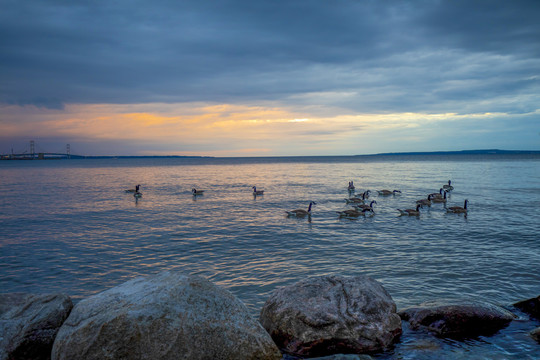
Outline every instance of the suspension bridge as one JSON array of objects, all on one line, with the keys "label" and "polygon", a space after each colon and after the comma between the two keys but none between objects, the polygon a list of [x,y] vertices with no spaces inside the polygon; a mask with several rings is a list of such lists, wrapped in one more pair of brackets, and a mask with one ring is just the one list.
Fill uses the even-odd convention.
[{"label": "suspension bridge", "polygon": [[62,150],[58,152],[47,152],[37,147],[35,141],[31,140],[29,143],[29,148],[25,149],[22,151],[14,152],[12,148],[11,153],[7,154],[0,154],[0,160],[34,160],[57,159],[76,159],[85,158],[85,156],[71,154],[71,148],[70,144],[66,144],[65,152]]}]

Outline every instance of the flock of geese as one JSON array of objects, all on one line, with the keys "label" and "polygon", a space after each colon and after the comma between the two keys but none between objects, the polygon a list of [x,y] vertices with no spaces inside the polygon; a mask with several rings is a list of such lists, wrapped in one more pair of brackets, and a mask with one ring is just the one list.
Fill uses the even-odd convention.
[{"label": "flock of geese", "polygon": [[[397,209],[401,216],[420,216],[420,208],[425,207],[430,207],[432,203],[443,203],[449,213],[463,214],[467,214],[467,208],[468,200],[465,199],[463,207],[457,206],[446,207],[447,199],[447,194],[451,192],[454,188],[451,184],[451,179],[447,184],[443,185],[440,189],[438,193],[434,193],[428,194],[426,198],[422,199],[416,201],[416,207],[407,209]],[[374,215],[374,210],[373,205],[377,203],[375,199],[366,204],[372,190],[367,190],[359,195],[354,195],[355,187],[353,181],[350,181],[348,186],[349,198],[345,199],[346,203],[352,206],[353,208],[337,212],[340,217],[354,218],[369,215]],[[308,210],[300,209],[285,212],[290,216],[302,217],[311,215],[312,206],[317,204],[311,200],[307,209]],[[401,195],[401,190],[390,190],[384,189],[382,190],[377,190],[378,195],[383,197]]]},{"label": "flock of geese", "polygon": [[[454,188],[449,179],[447,184],[443,185],[437,193],[428,194],[426,198],[417,200],[415,208],[401,209],[397,209],[401,216],[420,216],[420,208],[429,207],[434,203],[440,203],[444,204],[448,213],[467,214],[467,208],[468,200],[465,199],[463,207],[457,206],[446,207],[447,199],[447,194],[451,192]],[[375,215],[373,205],[377,203],[375,199],[366,204],[372,191],[368,189],[359,195],[355,195],[355,187],[352,180],[348,183],[349,198],[345,199],[346,203],[352,206],[350,210],[336,211],[339,217],[355,218],[360,216]],[[306,209],[299,209],[286,211],[288,217],[303,217],[310,216],[313,206],[317,202],[311,201]],[[401,195],[401,190],[390,190],[384,189],[382,190],[377,190],[378,195],[383,197]],[[132,193],[136,199],[142,197],[142,193],[139,190],[141,185],[137,184],[134,189],[125,190],[126,193]],[[204,190],[193,188],[191,192],[193,196],[204,195]],[[252,188],[254,196],[260,195],[264,195],[264,190],[258,190],[255,185]]]}]

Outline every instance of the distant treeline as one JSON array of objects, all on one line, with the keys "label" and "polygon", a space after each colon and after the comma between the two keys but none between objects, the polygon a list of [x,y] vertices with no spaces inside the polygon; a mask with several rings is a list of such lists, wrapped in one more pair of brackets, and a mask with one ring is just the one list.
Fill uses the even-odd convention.
[{"label": "distant treeline", "polygon": [[496,154],[500,155],[519,154],[540,154],[540,151],[530,150],[507,150],[491,149],[486,150],[472,150],[450,151],[422,152],[405,152],[385,153],[381,153],[369,155],[355,155],[358,156],[384,156],[389,155],[393,156],[400,155],[485,155]]}]

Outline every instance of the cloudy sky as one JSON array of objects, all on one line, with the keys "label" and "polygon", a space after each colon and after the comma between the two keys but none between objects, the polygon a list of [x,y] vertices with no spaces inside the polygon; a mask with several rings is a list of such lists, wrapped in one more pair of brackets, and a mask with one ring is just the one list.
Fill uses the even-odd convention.
[{"label": "cloudy sky", "polygon": [[37,151],[60,152],[69,142],[72,153],[87,155],[196,155],[221,156],[348,155],[403,151],[438,151],[472,149],[540,150],[540,1],[420,0],[416,1],[290,0],[236,1],[114,0],[0,0],[0,153],[24,151],[34,139]]}]

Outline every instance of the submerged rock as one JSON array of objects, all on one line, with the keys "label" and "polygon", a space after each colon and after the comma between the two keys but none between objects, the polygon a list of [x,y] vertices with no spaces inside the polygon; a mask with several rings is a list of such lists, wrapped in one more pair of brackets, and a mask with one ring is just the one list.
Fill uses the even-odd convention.
[{"label": "submerged rock", "polygon": [[472,336],[491,335],[508,325],[516,317],[512,313],[498,306],[488,303],[471,301],[455,304],[433,303],[428,303],[422,304],[418,307],[412,307],[398,312],[402,319],[409,321],[411,328],[416,329],[423,327],[439,336],[452,338],[456,338]]},{"label": "submerged rock", "polygon": [[65,294],[40,294],[18,293],[0,294],[0,360],[11,359],[50,359],[54,340],[62,324],[68,316],[73,306],[71,299]]},{"label": "submerged rock", "polygon": [[538,296],[538,297],[525,300],[515,303],[514,306],[524,312],[535,318],[540,320],[540,296]]},{"label": "submerged rock", "polygon": [[306,279],[274,291],[261,310],[260,321],[278,345],[283,351],[294,355],[312,357],[343,353],[367,353],[385,349],[398,339],[402,332],[400,319],[396,312],[396,304],[380,283],[367,276],[346,277],[342,276],[324,276]]},{"label": "submerged rock", "polygon": [[146,359],[150,360],[169,359],[280,359],[281,355],[271,338],[257,321],[250,316],[245,305],[229,292],[198,276],[186,276],[173,272],[164,272],[154,276],[134,279],[123,284],[83,300],[77,304],[61,329],[54,344],[53,351],[53,359],[63,360],[82,359]]}]

